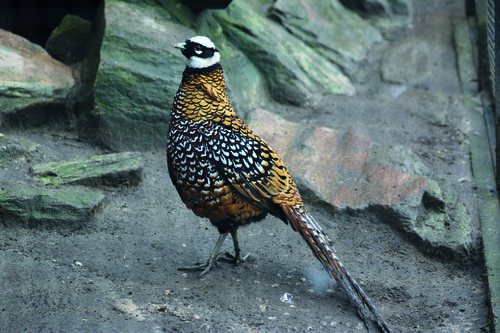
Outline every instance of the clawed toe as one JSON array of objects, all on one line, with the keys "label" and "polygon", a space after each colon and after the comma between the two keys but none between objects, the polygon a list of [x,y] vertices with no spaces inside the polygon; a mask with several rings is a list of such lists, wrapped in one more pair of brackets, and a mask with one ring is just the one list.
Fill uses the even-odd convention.
[{"label": "clawed toe", "polygon": [[239,264],[245,262],[245,261],[248,257],[250,254],[249,252],[245,257],[237,256],[234,255],[228,252],[226,252],[220,255],[222,256],[220,257],[216,260],[221,261],[235,264]]}]

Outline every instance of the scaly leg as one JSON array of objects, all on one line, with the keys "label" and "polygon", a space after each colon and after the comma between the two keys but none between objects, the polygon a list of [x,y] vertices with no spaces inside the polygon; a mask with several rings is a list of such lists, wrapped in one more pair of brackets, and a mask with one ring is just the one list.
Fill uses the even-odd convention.
[{"label": "scaly leg", "polygon": [[220,235],[216,244],[211,254],[206,263],[202,264],[198,264],[194,266],[185,267],[181,267],[177,269],[179,270],[204,270],[200,273],[199,277],[201,278],[204,275],[210,271],[210,270],[214,265],[217,259],[220,254],[220,250],[229,232],[224,233]]},{"label": "scaly leg", "polygon": [[218,260],[223,260],[228,262],[237,264],[241,263],[245,261],[249,255],[249,253],[244,257],[242,259],[241,254],[241,248],[240,250],[237,234],[237,229],[232,229],[228,232],[230,232],[232,237],[234,247],[235,255],[233,255],[228,252],[224,253],[224,255],[228,258],[221,258]]},{"label": "scaly leg", "polygon": [[[224,234],[220,234],[219,238],[211,254],[206,263],[201,264],[197,264],[193,266],[183,267],[179,267],[178,270],[203,270],[198,277],[201,277],[208,273],[218,260],[232,263],[237,264],[244,262],[249,255],[248,253],[243,259],[240,255],[241,251],[238,241],[237,233],[237,229],[232,229]],[[232,237],[234,246],[235,256],[227,252],[223,254],[220,251],[222,246],[225,240],[230,232]],[[220,254],[226,256],[226,258],[220,257],[219,258]]]}]

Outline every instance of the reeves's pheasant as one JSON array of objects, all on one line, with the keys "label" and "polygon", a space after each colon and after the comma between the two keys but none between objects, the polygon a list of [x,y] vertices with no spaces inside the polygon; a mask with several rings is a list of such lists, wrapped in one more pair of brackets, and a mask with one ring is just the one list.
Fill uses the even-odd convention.
[{"label": "reeves's pheasant", "polygon": [[209,271],[219,256],[221,247],[229,232],[232,236],[235,250],[235,260],[240,260],[240,251],[237,238],[237,228],[243,225],[262,220],[269,213],[279,218],[300,234],[329,273],[347,293],[350,300],[356,307],[361,318],[366,324],[365,307],[371,310],[383,332],[390,332],[389,327],[369,298],[335,255],[331,241],[305,207],[291,175],[279,157],[268,144],[253,132],[236,114],[228,100],[219,53],[214,44],[206,37],[197,36],[176,45],[187,59],[187,65],[183,74],[182,81],[173,103],[168,134],[167,153],[169,175],[183,202],[198,216],[208,218],[221,234],[207,263],[190,268],[203,270],[201,276]]}]

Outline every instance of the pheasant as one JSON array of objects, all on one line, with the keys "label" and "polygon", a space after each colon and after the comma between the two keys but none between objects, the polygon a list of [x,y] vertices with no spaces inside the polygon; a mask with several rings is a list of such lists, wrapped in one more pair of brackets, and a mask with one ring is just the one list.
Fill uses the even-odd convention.
[{"label": "pheasant", "polygon": [[197,36],[175,45],[188,60],[180,86],[173,102],[168,133],[167,150],[168,171],[172,181],[185,205],[198,216],[207,217],[220,233],[217,243],[206,263],[188,268],[202,270],[200,277],[207,273],[218,259],[223,242],[230,232],[234,245],[234,261],[241,261],[237,235],[238,227],[264,219],[268,213],[279,218],[299,233],[328,272],[346,292],[350,301],[355,305],[362,320],[367,325],[365,313],[366,307],[371,311],[383,332],[390,332],[390,328],[372,302],[333,252],[333,244],[304,206],[298,190],[289,172],[279,157],[267,143],[253,132],[235,112],[228,99],[219,52],[212,41],[206,37]]}]

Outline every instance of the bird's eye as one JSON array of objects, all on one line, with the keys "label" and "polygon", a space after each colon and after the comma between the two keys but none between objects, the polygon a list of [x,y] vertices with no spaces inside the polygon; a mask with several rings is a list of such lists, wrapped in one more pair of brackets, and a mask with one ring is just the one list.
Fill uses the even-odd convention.
[{"label": "bird's eye", "polygon": [[195,51],[200,51],[201,50],[201,46],[200,45],[196,45],[194,48]]}]

